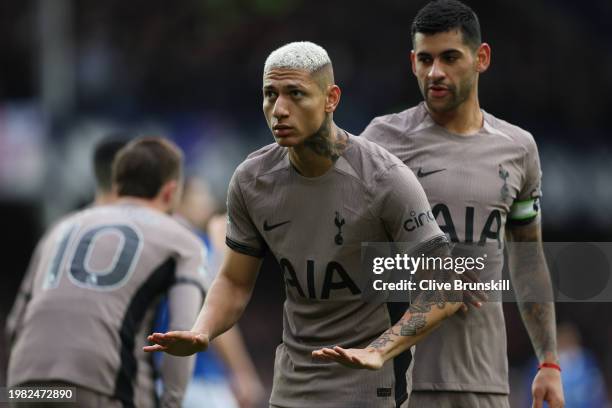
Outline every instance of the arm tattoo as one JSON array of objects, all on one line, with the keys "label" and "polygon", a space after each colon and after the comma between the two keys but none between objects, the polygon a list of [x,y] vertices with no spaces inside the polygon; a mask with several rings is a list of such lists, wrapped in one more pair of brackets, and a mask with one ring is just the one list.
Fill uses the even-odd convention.
[{"label": "arm tattoo", "polygon": [[[419,293],[414,301],[410,306],[406,314],[393,326],[386,331],[368,346],[376,349],[380,349],[395,341],[399,336],[418,336],[428,325],[428,315],[434,307],[444,309],[452,296],[449,291],[439,290],[424,290]],[[449,281],[451,275],[446,271],[427,270],[423,269],[419,271],[421,279],[435,279],[439,282],[445,281]],[[436,249],[430,253],[445,257],[449,252],[447,246]]]},{"label": "arm tattoo", "polygon": [[551,281],[544,254],[539,242],[541,238],[539,224],[524,226],[526,227],[513,228],[508,235],[511,241],[528,242],[528,244],[509,246],[510,273],[517,298],[517,305],[538,359],[542,361],[550,359],[557,360],[556,328],[555,313]]},{"label": "arm tattoo", "polygon": [[426,313],[430,311],[431,309],[431,303],[414,303],[412,304],[411,304],[409,310],[413,313]]},{"label": "arm tattoo", "polygon": [[556,338],[554,334],[554,305],[551,303],[518,302],[518,307],[522,318],[530,337],[537,357],[540,362],[551,357],[556,359]]},{"label": "arm tattoo", "polygon": [[425,313],[410,313],[408,317],[401,320],[398,323],[387,330],[368,346],[377,349],[384,348],[389,343],[393,342],[398,336],[415,336],[420,333],[421,330],[427,326],[427,318]]},{"label": "arm tattoo", "polygon": [[397,337],[397,332],[396,334],[394,330],[395,326],[390,328],[386,331],[368,346],[377,349],[385,347],[388,343],[392,342],[395,337]]},{"label": "arm tattoo", "polygon": [[402,322],[401,326],[400,334],[403,336],[416,336],[422,328],[423,329],[427,324],[426,314],[413,314],[406,322]]}]

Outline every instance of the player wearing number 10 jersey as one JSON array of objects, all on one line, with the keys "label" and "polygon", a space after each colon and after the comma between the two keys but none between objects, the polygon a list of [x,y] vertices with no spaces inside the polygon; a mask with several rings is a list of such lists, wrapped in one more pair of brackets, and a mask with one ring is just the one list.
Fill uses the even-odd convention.
[{"label": "player wearing number 10 jersey", "polygon": [[[172,211],[181,192],[182,172],[182,154],[176,146],[163,138],[143,138],[129,144],[119,152],[113,167],[114,184],[119,197],[115,204],[99,206],[79,212],[61,221],[42,240],[22,286],[22,292],[29,294],[29,301],[11,312],[14,339],[9,361],[8,386],[59,383],[76,386],[78,406],[126,406],[149,407],[156,406],[152,361],[141,350],[147,332],[151,329],[155,309],[162,294],[168,294],[170,313],[170,326],[175,329],[185,329],[191,327],[203,300],[204,282],[203,267],[205,254],[199,239],[191,232],[165,213]],[[161,371],[165,388],[161,401],[163,407],[179,407],[193,366],[193,360],[166,358]]]}]

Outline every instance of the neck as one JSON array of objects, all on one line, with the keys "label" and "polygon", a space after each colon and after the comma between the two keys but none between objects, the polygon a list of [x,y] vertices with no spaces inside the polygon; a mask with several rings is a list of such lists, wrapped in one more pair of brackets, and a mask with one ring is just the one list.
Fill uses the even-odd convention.
[{"label": "neck", "polygon": [[298,171],[301,174],[306,177],[317,177],[323,175],[333,166],[335,162],[342,154],[347,144],[348,138],[345,132],[339,128],[332,121],[328,125],[324,126],[316,133],[308,138],[305,142],[300,145],[289,148],[289,157],[292,164]]},{"label": "neck", "polygon": [[122,196],[117,199],[116,204],[132,204],[147,207],[164,213],[168,213],[169,208],[160,198],[156,197],[152,199],[148,199],[139,197],[127,196]]},{"label": "neck", "polygon": [[113,192],[97,191],[95,197],[93,205],[98,206],[110,204],[116,201],[117,200],[117,196]]},{"label": "neck", "polygon": [[480,109],[479,103],[476,88],[469,97],[455,109],[447,112],[434,112],[426,106],[429,113],[436,124],[443,127],[450,132],[459,135],[466,136],[471,135],[479,131],[483,125],[483,115]]}]

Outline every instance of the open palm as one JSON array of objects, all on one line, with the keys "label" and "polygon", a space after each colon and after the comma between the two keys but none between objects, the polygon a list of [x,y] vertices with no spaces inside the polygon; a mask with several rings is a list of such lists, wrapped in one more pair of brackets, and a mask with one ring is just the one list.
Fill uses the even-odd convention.
[{"label": "open palm", "polygon": [[188,356],[207,349],[209,344],[209,337],[205,334],[188,331],[173,331],[165,333],[154,333],[146,338],[154,345],[142,347],[145,352],[153,352],[162,351],[175,356]]},{"label": "open palm", "polygon": [[317,359],[325,361],[334,361],[351,368],[360,369],[378,370],[383,366],[384,360],[378,351],[372,348],[360,349],[357,348],[345,349],[339,346],[336,346],[332,348],[323,348],[312,352],[312,356]]}]

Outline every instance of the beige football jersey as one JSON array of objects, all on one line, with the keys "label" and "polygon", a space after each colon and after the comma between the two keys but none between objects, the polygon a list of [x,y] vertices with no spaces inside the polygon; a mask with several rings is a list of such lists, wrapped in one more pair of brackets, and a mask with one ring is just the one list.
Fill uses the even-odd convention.
[{"label": "beige football jersey", "polygon": [[[167,293],[170,312],[170,330],[190,330],[202,304],[204,291],[204,247],[194,234],[167,215],[140,205],[124,203],[88,209],[77,213],[63,220],[47,233],[37,248],[9,322],[14,339],[9,361],[8,386],[35,381],[63,380],[121,400],[125,406],[155,406],[154,372],[151,357],[141,350],[152,327],[156,307],[161,296]],[[193,366],[193,359],[165,358],[162,369],[165,386],[161,402],[163,407],[178,407]]]},{"label": "beige football jersey", "polygon": [[[541,175],[538,153],[533,137],[527,132],[484,112],[484,124],[478,133],[468,136],[454,135],[436,124],[422,104],[400,113],[375,118],[361,135],[367,139],[380,145],[395,155],[413,170],[427,194],[436,220],[451,241],[487,245],[487,276],[481,276],[481,280],[501,279],[503,260],[503,242],[506,224],[510,222],[527,223],[534,220],[539,210],[540,185]],[[416,347],[413,381],[413,390],[434,390],[509,393],[505,325],[501,302],[488,302],[480,309],[456,314]]]},{"label": "beige football jersey", "polygon": [[310,352],[324,346],[365,347],[400,318],[407,308],[406,304],[367,303],[362,300],[362,282],[371,277],[363,275],[360,263],[362,242],[412,242],[421,248],[442,245],[447,241],[432,217],[424,216],[418,228],[405,223],[416,214],[431,214],[426,196],[411,170],[385,150],[365,139],[349,136],[348,147],[330,170],[320,177],[308,178],[301,176],[290,163],[286,149],[275,144],[269,145],[250,155],[236,170],[229,187],[227,243],[233,250],[253,256],[262,256],[267,249],[276,257],[282,270],[286,289],[284,309],[283,341],[276,353],[273,390],[270,401],[272,405],[284,407],[334,407],[394,407],[406,399],[406,372],[411,357],[409,351],[389,362],[379,371],[349,369],[336,363],[313,361]]}]

